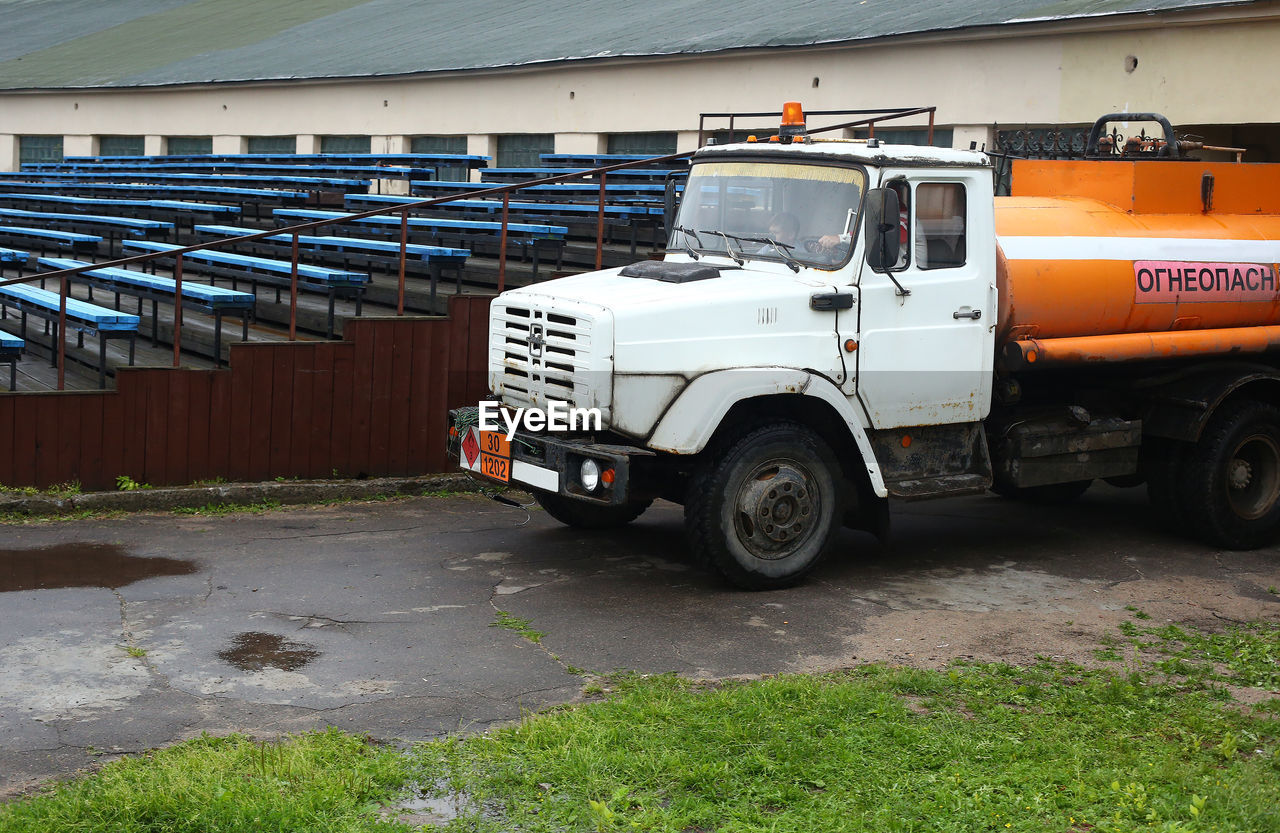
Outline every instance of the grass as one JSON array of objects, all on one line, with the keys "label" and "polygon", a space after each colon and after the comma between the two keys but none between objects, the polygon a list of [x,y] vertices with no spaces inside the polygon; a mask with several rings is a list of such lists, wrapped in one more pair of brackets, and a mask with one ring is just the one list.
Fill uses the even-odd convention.
[{"label": "grass", "polygon": [[1174,624],[1157,627],[1142,627],[1126,621],[1119,626],[1124,639],[1112,639],[1111,653],[1119,655],[1117,648],[1123,644],[1125,653],[1151,665],[1169,685],[1200,688],[1218,685],[1230,685],[1280,691],[1280,623],[1255,623],[1232,625],[1222,632],[1212,633],[1186,629]]},{"label": "grass", "polygon": [[539,643],[546,634],[531,627],[532,620],[515,616],[507,611],[497,610],[494,622],[490,623],[490,627],[496,627],[512,631],[535,643]]},{"label": "grass", "polygon": [[271,500],[264,500],[259,502],[245,504],[211,503],[198,507],[178,507],[171,510],[177,514],[212,516],[223,516],[242,513],[259,514],[264,512],[279,509],[283,506],[280,502]]},{"label": "grass", "polygon": [[[1114,646],[1123,665],[1091,669],[1046,659],[1030,667],[960,663],[941,671],[873,665],[823,675],[786,675],[754,681],[696,682],[669,675],[618,674],[590,684],[604,699],[554,709],[486,734],[423,744],[404,755],[333,730],[274,744],[206,737],[158,753],[108,764],[98,773],[37,798],[0,807],[0,831],[235,833],[243,830],[390,831],[407,829],[381,816],[381,803],[412,784],[430,784],[470,808],[445,828],[456,831],[806,831],[1045,831],[1119,833],[1138,831],[1280,831],[1280,683],[1276,677],[1280,625],[1254,624],[1216,633],[1128,624]],[[1231,699],[1229,686],[1248,686],[1274,695],[1253,707]],[[533,633],[530,622],[502,612],[492,626]]]},{"label": "grass", "polygon": [[[866,831],[1213,831],[1280,830],[1280,698],[1247,710],[1232,702],[1212,675],[1195,672],[1197,666],[1224,660],[1216,674],[1275,693],[1275,656],[1280,647],[1280,626],[1254,625],[1219,634],[1180,632],[1151,650],[1151,661],[1127,659],[1128,668],[1095,670],[1048,660],[1029,668],[969,664],[936,671],[873,665],[835,674],[782,676],[754,682],[699,684],[671,676],[614,676],[607,700],[535,716],[482,737],[457,738],[421,747],[425,770],[443,775],[441,789],[469,797],[475,809],[450,825],[454,830]],[[1183,675],[1162,663],[1174,657],[1187,663],[1194,673]]]},{"label": "grass", "polygon": [[43,495],[53,497],[67,497],[82,494],[82,488],[79,480],[73,480],[65,483],[55,484],[45,489],[39,489],[33,486],[19,487],[7,487],[0,483],[0,494],[27,496]]},{"label": "grass", "polygon": [[378,804],[397,792],[412,774],[412,761],[395,750],[375,747],[364,739],[332,730],[302,735],[280,743],[258,743],[241,736],[217,738],[207,736],[143,756],[123,759],[109,764],[94,776],[62,785],[45,796],[0,806],[0,833],[47,831],[68,833],[259,833],[263,831],[330,831],[346,833],[408,831],[408,826],[380,822]]}]

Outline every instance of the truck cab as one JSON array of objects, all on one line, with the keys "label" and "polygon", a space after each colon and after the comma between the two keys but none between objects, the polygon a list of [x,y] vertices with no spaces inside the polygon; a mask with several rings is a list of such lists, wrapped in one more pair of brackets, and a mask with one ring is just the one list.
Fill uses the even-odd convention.
[{"label": "truck cab", "polygon": [[[800,137],[788,142],[756,142],[704,148],[695,155],[664,259],[551,281],[502,294],[491,306],[489,388],[506,408],[545,409],[555,402],[600,413],[600,430],[585,434],[519,431],[511,436],[510,481],[530,487],[550,514],[577,526],[612,526],[634,518],[655,496],[678,500],[703,517],[699,556],[747,587],[791,583],[815,564],[842,522],[869,525],[884,513],[867,510],[890,494],[873,447],[887,429],[930,427],[950,441],[950,465],[914,472],[909,488],[983,491],[991,484],[974,427],[991,409],[995,259],[990,162],[983,153],[848,141],[815,141]],[[495,430],[478,424],[478,413],[455,413],[455,447],[464,468],[480,471],[480,453],[469,461],[462,443]],[[689,490],[732,494],[704,508]],[[744,463],[749,470],[727,473],[711,461]],[[716,543],[728,529],[737,547],[729,554]],[[905,451],[910,442],[896,436],[889,441]]]}]

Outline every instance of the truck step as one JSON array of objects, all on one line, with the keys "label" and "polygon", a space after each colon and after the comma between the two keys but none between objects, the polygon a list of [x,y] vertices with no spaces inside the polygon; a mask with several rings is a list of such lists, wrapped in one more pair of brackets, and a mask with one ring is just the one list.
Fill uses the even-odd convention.
[{"label": "truck step", "polygon": [[984,474],[964,473],[922,478],[907,479],[887,482],[886,487],[892,497],[904,500],[921,500],[939,497],[957,496],[969,494],[981,494],[989,489],[992,482],[990,477]]}]

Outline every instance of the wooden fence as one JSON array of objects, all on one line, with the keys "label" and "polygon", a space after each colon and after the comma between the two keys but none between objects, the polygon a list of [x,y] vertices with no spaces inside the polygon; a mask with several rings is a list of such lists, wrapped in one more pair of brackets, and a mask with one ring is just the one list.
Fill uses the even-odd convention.
[{"label": "wooden fence", "polygon": [[86,490],[115,489],[119,475],[150,485],[181,485],[203,480],[260,481],[281,477],[316,478],[410,475],[449,470],[445,450],[447,409],[476,401],[485,395],[488,297],[462,296],[451,298],[448,317],[355,318],[347,322],[342,342],[304,342],[232,345],[228,369],[118,368],[115,391],[0,394],[0,485],[41,488],[78,481]]}]

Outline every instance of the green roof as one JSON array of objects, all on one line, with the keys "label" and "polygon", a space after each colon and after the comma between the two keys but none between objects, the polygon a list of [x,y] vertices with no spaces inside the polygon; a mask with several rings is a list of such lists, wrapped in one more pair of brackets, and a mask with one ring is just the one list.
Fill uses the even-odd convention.
[{"label": "green roof", "polygon": [[0,0],[0,89],[114,87],[397,75],[519,66],[551,62],[624,57],[701,54],[742,48],[797,47],[980,27],[1249,4],[1247,0],[970,0],[962,3],[940,3],[936,0],[737,0],[732,4],[686,0],[559,0],[549,3],[518,3],[508,0],[81,0]]}]

